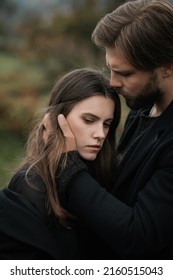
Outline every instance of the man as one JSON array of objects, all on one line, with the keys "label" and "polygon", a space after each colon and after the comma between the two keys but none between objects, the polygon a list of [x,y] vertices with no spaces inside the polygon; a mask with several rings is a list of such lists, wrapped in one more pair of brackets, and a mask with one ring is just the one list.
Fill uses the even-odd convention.
[{"label": "man", "polygon": [[[138,258],[145,259],[173,259],[173,101],[173,6],[164,0],[156,1],[137,0],[125,3],[99,21],[92,35],[94,43],[104,49],[106,54],[106,63],[111,73],[110,84],[116,88],[117,92],[125,98],[127,104],[132,110],[128,116],[124,131],[118,147],[117,164],[115,171],[115,180],[108,193],[105,189],[100,187],[88,173],[84,166],[82,170],[77,168],[80,158],[74,162],[71,156],[68,167],[62,174],[63,179],[68,177],[67,183],[61,182],[68,187],[69,180],[73,183],[68,190],[68,209],[78,217],[101,238],[110,250],[104,259],[134,259]],[[59,121],[67,141],[67,152],[69,143],[75,147],[75,142],[64,118]]]}]

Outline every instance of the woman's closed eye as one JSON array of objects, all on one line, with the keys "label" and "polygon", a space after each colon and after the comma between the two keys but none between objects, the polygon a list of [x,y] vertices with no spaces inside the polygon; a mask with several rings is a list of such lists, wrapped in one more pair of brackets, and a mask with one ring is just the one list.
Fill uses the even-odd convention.
[{"label": "woman's closed eye", "polygon": [[104,127],[106,128],[110,128],[111,124],[111,122],[104,122]]},{"label": "woman's closed eye", "polygon": [[[88,118],[83,118],[84,122],[87,124],[91,124],[95,122],[96,120],[92,118],[90,118],[86,117]],[[103,124],[103,125],[105,128],[109,128],[111,125],[111,121],[105,121]]]},{"label": "woman's closed eye", "polygon": [[91,118],[83,118],[83,119],[86,124],[90,124],[94,122],[95,120]]}]

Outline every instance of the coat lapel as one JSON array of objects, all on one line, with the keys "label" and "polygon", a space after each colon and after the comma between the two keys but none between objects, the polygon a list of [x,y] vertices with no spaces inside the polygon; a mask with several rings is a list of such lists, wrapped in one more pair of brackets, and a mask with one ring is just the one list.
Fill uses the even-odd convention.
[{"label": "coat lapel", "polygon": [[[118,175],[116,183],[116,190],[122,183],[123,182],[128,182],[128,178],[130,177],[130,174],[134,173],[134,170],[136,170],[143,160],[148,158],[148,160],[150,159],[151,155],[155,149],[159,142],[160,137],[162,136],[166,129],[167,130],[173,129],[172,127],[173,113],[173,101],[168,107],[156,121],[152,124],[148,130],[144,135],[141,140],[131,152],[126,154],[126,160],[124,164],[120,168],[118,172]],[[137,115],[135,119],[132,122],[127,129],[127,131],[123,137],[122,140],[122,144],[120,145],[125,145],[125,143],[128,138],[132,133],[132,132],[136,126],[137,120],[140,117]]]}]

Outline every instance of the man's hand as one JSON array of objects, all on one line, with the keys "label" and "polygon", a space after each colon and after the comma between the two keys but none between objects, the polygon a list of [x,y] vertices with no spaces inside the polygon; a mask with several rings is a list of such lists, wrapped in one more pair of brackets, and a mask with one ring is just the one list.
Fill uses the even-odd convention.
[{"label": "man's hand", "polygon": [[[60,114],[57,119],[59,125],[61,129],[65,139],[66,146],[64,152],[73,151],[71,150],[76,150],[76,143],[75,138],[71,130],[67,121],[63,115],[61,114]],[[42,124],[43,124],[44,129],[43,130],[43,138],[45,145],[48,141],[48,139],[49,135],[53,133],[53,131],[55,131],[55,127],[53,130],[52,122],[51,124],[50,114],[48,113],[44,116]],[[57,127],[56,128],[57,130]]]},{"label": "man's hand", "polygon": [[58,122],[61,129],[65,138],[66,146],[66,151],[64,152],[73,151],[71,150],[76,150],[76,143],[74,135],[71,130],[67,121],[64,116],[65,115],[60,114],[58,117]]}]

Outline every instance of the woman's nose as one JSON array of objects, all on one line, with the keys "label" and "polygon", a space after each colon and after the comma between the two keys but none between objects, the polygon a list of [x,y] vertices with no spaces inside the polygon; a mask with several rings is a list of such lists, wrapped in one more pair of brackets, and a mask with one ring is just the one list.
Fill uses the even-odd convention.
[{"label": "woman's nose", "polygon": [[103,126],[100,126],[96,128],[95,129],[93,133],[93,136],[94,138],[105,139],[106,135],[105,130]]}]

